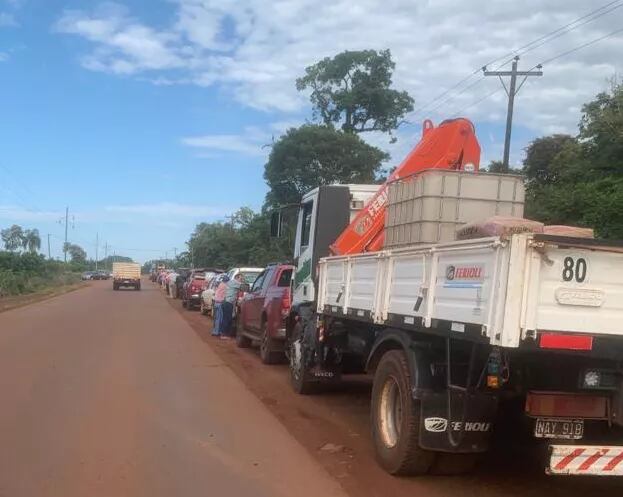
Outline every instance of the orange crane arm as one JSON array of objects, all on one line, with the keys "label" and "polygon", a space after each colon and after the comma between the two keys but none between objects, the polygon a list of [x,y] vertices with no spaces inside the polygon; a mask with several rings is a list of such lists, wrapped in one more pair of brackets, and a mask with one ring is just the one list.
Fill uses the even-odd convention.
[{"label": "orange crane arm", "polygon": [[476,137],[473,124],[468,119],[458,118],[442,122],[436,129],[430,120],[424,121],[421,140],[398,167],[394,171],[376,193],[330,247],[332,255],[342,255],[376,251],[381,249],[383,245],[386,204],[388,199],[388,183],[427,169],[435,169],[464,170],[466,165],[471,164],[468,169],[478,170],[480,158],[480,147]]}]

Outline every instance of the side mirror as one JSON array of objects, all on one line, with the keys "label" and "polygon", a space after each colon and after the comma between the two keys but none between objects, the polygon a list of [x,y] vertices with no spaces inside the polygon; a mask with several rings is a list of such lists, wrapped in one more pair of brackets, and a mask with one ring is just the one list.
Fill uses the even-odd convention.
[{"label": "side mirror", "polygon": [[271,216],[270,225],[270,236],[274,238],[279,238],[282,234],[282,214],[281,210],[277,210],[272,212]]}]

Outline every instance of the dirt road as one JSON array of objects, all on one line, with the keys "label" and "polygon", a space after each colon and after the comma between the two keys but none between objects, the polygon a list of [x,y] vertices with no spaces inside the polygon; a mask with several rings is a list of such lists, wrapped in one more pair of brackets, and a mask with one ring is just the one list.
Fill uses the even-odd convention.
[{"label": "dirt road", "polygon": [[199,335],[264,403],[298,441],[307,448],[352,497],[501,497],[591,497],[599,495],[622,495],[623,483],[620,479],[570,478],[552,478],[543,474],[544,462],[540,452],[524,446],[524,439],[498,435],[494,442],[496,447],[482,462],[475,474],[459,477],[434,476],[422,478],[395,478],[382,471],[374,459],[369,431],[369,411],[371,379],[359,377],[347,378],[343,385],[313,397],[294,394],[289,384],[287,366],[265,366],[260,362],[257,350],[239,349],[231,342],[219,342],[210,336],[210,320],[199,313],[182,309],[180,302],[168,300],[171,307],[176,308]]},{"label": "dirt road", "polygon": [[0,497],[191,496],[342,496],[342,490],[255,396],[164,300],[156,288],[146,283],[143,291],[113,292],[110,282],[94,282],[90,287],[50,300],[0,314]]},{"label": "dirt road", "polygon": [[342,386],[324,394],[308,397],[295,395],[289,386],[286,366],[262,366],[255,350],[237,349],[233,342],[221,342],[209,336],[210,321],[196,312],[183,311],[179,302],[167,300],[155,286],[145,282],[143,291],[113,292],[110,282],[95,282],[88,288],[40,303],[0,314],[0,497],[116,497],[220,495],[233,497],[262,496],[440,497],[453,496],[591,497],[595,495],[621,495],[621,482],[589,479],[554,479],[543,476],[541,464],[523,453],[493,452],[476,474],[464,477],[392,478],[375,464],[368,432],[370,381],[365,378],[352,378]]}]

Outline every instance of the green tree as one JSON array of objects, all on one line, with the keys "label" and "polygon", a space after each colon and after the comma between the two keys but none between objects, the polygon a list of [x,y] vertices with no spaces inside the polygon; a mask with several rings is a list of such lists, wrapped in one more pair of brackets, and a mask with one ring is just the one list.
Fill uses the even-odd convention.
[{"label": "green tree", "polygon": [[594,100],[584,105],[577,139],[562,134],[537,139],[528,146],[524,167],[527,188],[526,215],[549,224],[569,224],[594,228],[598,236],[606,238],[623,239],[623,139],[623,85],[614,85],[609,92],[600,93]]},{"label": "green tree", "polygon": [[359,133],[369,131],[379,131],[389,133],[398,128],[406,114],[413,110],[413,100],[406,91],[392,89],[392,76],[395,65],[392,60],[390,51],[363,50],[342,52],[331,58],[327,57],[315,64],[306,68],[305,75],[295,81],[298,91],[311,89],[310,97],[314,110],[314,118],[320,118],[325,125],[332,126],[341,123],[341,129],[348,133]]},{"label": "green tree", "polygon": [[86,263],[87,255],[83,248],[76,244],[72,244],[67,241],[64,245],[63,250],[69,254],[71,262],[75,264],[82,264]]},{"label": "green tree", "polygon": [[525,175],[528,183],[533,182],[540,185],[549,184],[556,182],[560,171],[555,170],[554,158],[566,148],[576,147],[577,143],[576,139],[569,135],[561,134],[554,134],[554,135],[538,138],[532,141],[525,150],[526,154],[523,164],[523,172]]},{"label": "green tree", "polygon": [[0,236],[7,250],[13,252],[18,250],[24,246],[24,230],[18,225],[14,225],[1,231],[0,232]]},{"label": "green tree", "polygon": [[374,183],[383,161],[388,159],[388,154],[366,143],[356,135],[341,132],[327,126],[315,125],[305,125],[298,128],[292,128],[274,144],[265,167],[264,177],[270,189],[266,204],[274,206],[299,202],[304,193],[320,185],[335,183]]},{"label": "green tree", "polygon": [[497,160],[492,160],[486,168],[486,171],[490,173],[508,173],[510,172],[509,168],[504,165],[503,161]]},{"label": "green tree", "polygon": [[40,249],[41,245],[41,240],[38,229],[28,229],[23,232],[22,246],[24,250],[32,253],[36,253]]}]

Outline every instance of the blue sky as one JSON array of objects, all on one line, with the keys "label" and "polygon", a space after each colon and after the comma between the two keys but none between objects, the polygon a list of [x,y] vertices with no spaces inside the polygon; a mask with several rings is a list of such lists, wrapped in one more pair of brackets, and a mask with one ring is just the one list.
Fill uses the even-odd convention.
[{"label": "blue sky", "polygon": [[[395,86],[409,91],[423,111],[408,117],[413,124],[401,128],[395,146],[381,135],[366,135],[366,139],[392,153],[392,162],[398,162],[417,141],[421,119],[428,116],[438,121],[468,107],[464,114],[475,121],[483,150],[483,162],[501,157],[505,109],[503,91],[470,106],[499,87],[499,81],[478,81],[470,89],[429,104],[435,96],[490,59],[501,56],[525,40],[534,38],[586,13],[585,3],[552,1],[548,7],[520,8],[513,2],[487,2],[488,11],[478,14],[459,1],[419,2],[417,8],[411,0],[335,2],[236,0],[182,0],[107,2],[45,0],[0,0],[0,219],[0,228],[16,223],[51,234],[53,256],[61,256],[63,226],[58,223],[67,204],[75,220],[68,236],[94,256],[96,232],[103,246],[141,261],[182,250],[196,222],[222,219],[243,204],[258,209],[267,191],[262,176],[267,150],[264,146],[288,128],[312,117],[306,98],[294,90],[294,80],[308,64],[345,49],[390,48],[396,61]],[[607,79],[617,72],[621,38],[614,37],[544,68],[546,76],[526,84],[519,98],[513,145],[513,162],[518,164],[527,141],[544,133],[575,130],[581,104],[607,86]],[[619,9],[525,56],[526,66],[620,27]],[[508,29],[508,15],[515,16],[518,28]]]}]

